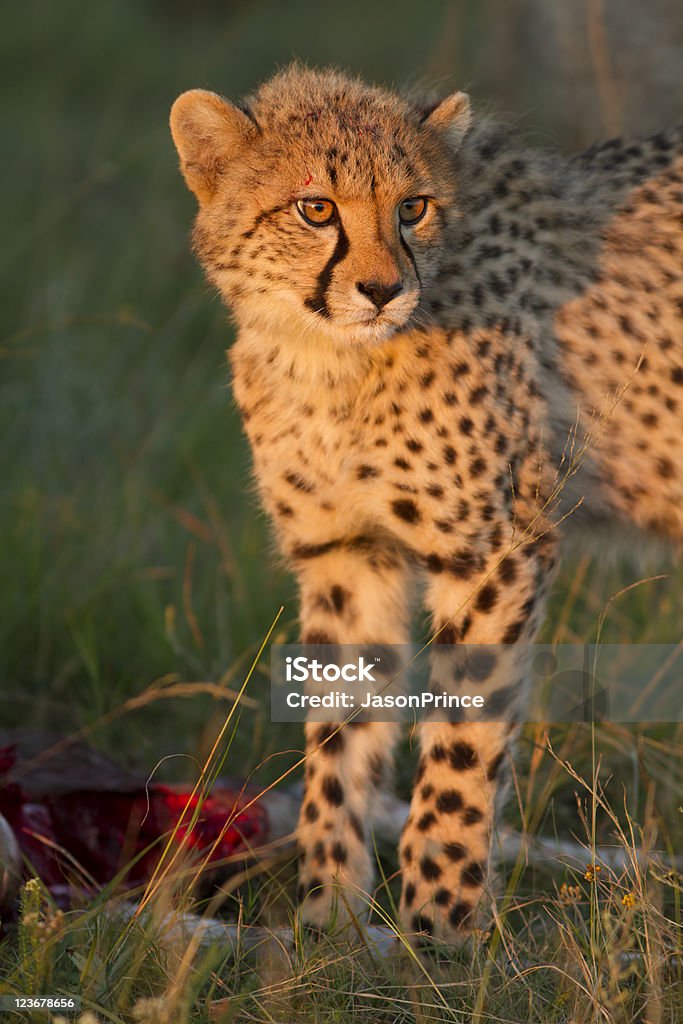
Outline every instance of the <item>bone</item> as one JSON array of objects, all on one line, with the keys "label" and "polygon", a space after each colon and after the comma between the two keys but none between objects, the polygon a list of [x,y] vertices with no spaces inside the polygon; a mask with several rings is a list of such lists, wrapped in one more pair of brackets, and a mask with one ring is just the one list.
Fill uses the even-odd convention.
[{"label": "bone", "polygon": [[21,854],[14,834],[5,818],[0,813],[0,907],[10,904],[18,892],[21,877],[22,861]]},{"label": "bone", "polygon": [[[530,866],[542,866],[547,869],[569,867],[584,870],[590,865],[598,863],[616,873],[623,871],[637,863],[641,868],[655,861],[665,865],[665,869],[683,870],[683,856],[672,855],[667,852],[627,848],[623,846],[597,846],[592,848],[577,841],[548,836],[525,834],[512,829],[500,829],[492,845],[493,860],[501,865],[512,865],[522,856]],[[378,837],[390,843],[397,843],[409,812],[409,803],[387,794],[378,806],[374,832]],[[266,803],[271,820],[272,836],[283,836],[297,819],[299,795],[296,787],[278,795],[277,813],[272,816],[269,802],[272,794],[267,794]]]}]

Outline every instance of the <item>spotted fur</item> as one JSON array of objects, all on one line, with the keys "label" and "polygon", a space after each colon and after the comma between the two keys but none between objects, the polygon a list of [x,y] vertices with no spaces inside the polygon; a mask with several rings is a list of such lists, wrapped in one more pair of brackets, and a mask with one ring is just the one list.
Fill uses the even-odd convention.
[{"label": "spotted fur", "polygon": [[[420,575],[435,637],[434,686],[471,675],[509,722],[426,722],[420,729],[421,753],[409,819],[400,844],[403,885],[401,912],[406,929],[452,940],[470,928],[488,877],[489,837],[505,753],[527,673],[524,642],[535,637],[558,560],[558,543],[574,526],[620,534],[634,526],[673,540],[683,535],[683,129],[636,141],[613,140],[569,160],[520,149],[499,125],[473,123],[466,98],[458,93],[436,104],[422,105],[338,74],[294,66],[267,83],[239,107],[205,91],[186,93],[173,106],[172,129],[187,182],[200,202],[193,240],[200,262],[234,313],[240,331],[230,354],[235,395],[250,442],[261,500],[273,519],[279,545],[300,581],[302,641],[319,643],[400,643],[408,640],[410,583]],[[369,831],[378,796],[388,784],[395,726],[359,722],[339,730],[308,723],[306,787],[298,832],[301,849],[300,894],[306,921],[323,926],[342,891],[341,910],[363,906],[373,882]],[[324,229],[305,224],[295,201],[317,196],[335,201],[339,217]],[[460,642],[507,645],[509,656],[459,665],[452,649]],[[412,228],[400,225],[396,207],[405,197],[429,195],[428,214]],[[390,289],[398,280],[402,290],[380,306],[372,301],[372,289]]]}]

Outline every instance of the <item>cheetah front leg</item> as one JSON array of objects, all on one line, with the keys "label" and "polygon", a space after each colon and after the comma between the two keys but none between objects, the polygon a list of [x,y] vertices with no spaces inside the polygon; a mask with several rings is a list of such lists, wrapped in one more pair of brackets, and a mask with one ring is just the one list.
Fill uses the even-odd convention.
[{"label": "cheetah front leg", "polygon": [[[306,757],[305,792],[298,827],[300,855],[299,894],[304,922],[322,928],[336,916],[344,918],[348,907],[355,915],[367,904],[374,873],[369,845],[372,816],[383,787],[389,785],[393,748],[398,728],[395,724],[350,721],[342,726],[311,721],[306,724]],[[406,586],[406,568],[400,554],[349,544],[323,554],[307,553],[297,564],[301,595],[301,642],[313,644],[402,644],[408,641]]]},{"label": "cheetah front leg", "polygon": [[547,543],[544,555],[538,559],[530,547],[508,558],[477,581],[465,584],[443,573],[431,579],[426,597],[431,610],[436,638],[432,655],[431,688],[437,692],[481,692],[492,721],[443,720],[447,713],[437,714],[419,726],[421,754],[415,781],[410,814],[401,839],[400,852],[403,880],[401,919],[407,933],[421,933],[450,942],[460,942],[476,924],[476,910],[487,885],[491,833],[504,756],[523,705],[533,640],[540,623],[552,573]]}]

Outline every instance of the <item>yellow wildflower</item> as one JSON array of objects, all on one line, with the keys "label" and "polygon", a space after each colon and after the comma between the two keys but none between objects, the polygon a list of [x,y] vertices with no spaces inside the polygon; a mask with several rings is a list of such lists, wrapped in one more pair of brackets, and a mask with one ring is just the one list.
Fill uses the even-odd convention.
[{"label": "yellow wildflower", "polygon": [[576,885],[569,885],[566,883],[562,883],[559,890],[559,897],[562,904],[567,905],[577,902],[580,899],[581,893],[580,887]]}]

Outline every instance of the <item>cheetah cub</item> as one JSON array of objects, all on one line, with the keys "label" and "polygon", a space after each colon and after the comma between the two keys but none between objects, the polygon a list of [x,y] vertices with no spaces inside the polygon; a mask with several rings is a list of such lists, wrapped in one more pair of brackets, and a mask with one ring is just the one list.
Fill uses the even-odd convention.
[{"label": "cheetah cub", "polygon": [[[477,679],[514,720],[528,672],[527,653],[543,616],[562,538],[576,526],[620,534],[634,527],[675,540],[683,535],[683,128],[635,141],[612,140],[570,159],[521,150],[500,127],[474,120],[464,93],[423,105],[332,71],[311,71],[294,65],[238,105],[203,90],[186,91],[172,106],[171,127],[184,178],[200,204],[193,236],[198,259],[234,314],[239,333],[230,353],[235,397],[250,441],[260,495],[300,589],[302,643],[408,643],[410,583],[421,577],[434,640],[434,672],[444,672],[443,654],[459,643],[509,645],[477,667]],[[419,727],[421,752],[409,818],[401,839],[402,921],[406,930],[453,942],[471,929],[486,884],[493,807],[512,727],[504,722],[425,722]],[[332,914],[366,905],[373,879],[369,831],[380,790],[387,785],[397,725],[353,721],[340,730],[308,722],[305,796],[297,832],[301,849],[300,890],[304,920],[323,927]]]}]

